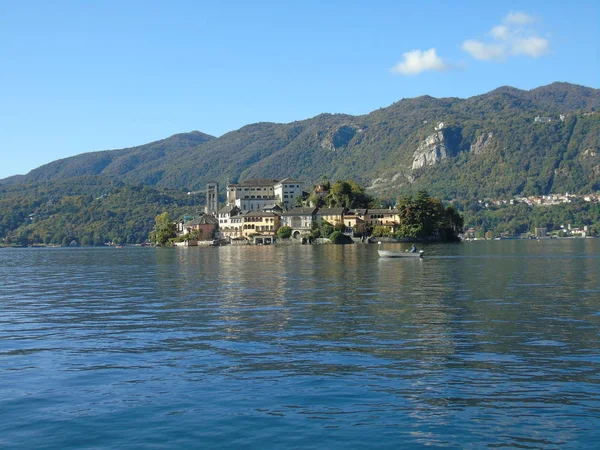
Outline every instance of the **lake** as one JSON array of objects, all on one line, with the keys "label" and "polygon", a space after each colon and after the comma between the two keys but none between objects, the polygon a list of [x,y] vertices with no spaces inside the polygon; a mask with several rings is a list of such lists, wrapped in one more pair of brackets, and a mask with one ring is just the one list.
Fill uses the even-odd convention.
[{"label": "lake", "polygon": [[[195,248],[0,248],[0,448],[21,449],[125,449],[148,448],[324,449],[513,448],[597,449],[600,438],[600,239],[564,239],[535,241],[487,241],[425,246],[425,259],[379,259],[376,245],[270,246]],[[405,245],[385,244],[388,249],[404,249]]]}]

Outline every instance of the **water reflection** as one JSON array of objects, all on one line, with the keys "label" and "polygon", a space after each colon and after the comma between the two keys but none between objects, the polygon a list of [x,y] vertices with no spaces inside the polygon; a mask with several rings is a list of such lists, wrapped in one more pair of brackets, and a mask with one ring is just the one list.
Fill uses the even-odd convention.
[{"label": "water reflection", "polygon": [[[476,242],[452,246],[429,246],[424,260],[379,259],[375,246],[285,246],[161,249],[21,249],[0,252],[0,443],[37,447],[40,429],[48,436],[47,447],[83,447],[84,436],[95,436],[92,446],[123,447],[134,428],[150,430],[135,434],[139,446],[172,439],[184,447],[202,443],[209,447],[325,447],[358,446],[368,448],[436,446],[470,448],[492,447],[585,448],[595,433],[600,406],[600,295],[600,241]],[[123,430],[108,431],[116,423],[128,424]]]}]

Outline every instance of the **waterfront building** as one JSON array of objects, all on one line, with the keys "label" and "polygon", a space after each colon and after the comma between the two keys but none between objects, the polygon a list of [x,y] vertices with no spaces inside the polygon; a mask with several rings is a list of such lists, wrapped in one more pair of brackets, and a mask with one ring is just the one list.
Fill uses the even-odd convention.
[{"label": "waterfront building", "polygon": [[320,225],[325,221],[334,226],[339,223],[344,223],[344,215],[348,208],[338,207],[324,207],[317,210],[315,214],[315,218],[316,222]]},{"label": "waterfront building", "polygon": [[227,205],[219,210],[218,214],[219,228],[224,238],[236,239],[242,237],[242,225],[243,227],[242,211],[235,205]]},{"label": "waterfront building", "polygon": [[262,211],[248,211],[242,215],[242,237],[247,238],[253,237],[255,235],[270,236],[274,236],[281,225],[281,218],[277,213]]},{"label": "waterfront building", "polygon": [[398,210],[389,208],[390,209],[371,209],[367,210],[364,220],[365,220],[365,223],[371,226],[385,226],[391,228],[392,230],[399,224],[400,218]]},{"label": "waterfront building", "polygon": [[292,228],[292,237],[298,238],[304,235],[306,236],[310,234],[313,224],[316,219],[317,208],[311,207],[297,207],[285,212],[281,214],[282,226],[287,226]]},{"label": "waterfront building", "polygon": [[188,234],[193,230],[202,232],[202,238],[206,240],[212,239],[217,237],[218,229],[218,219],[211,215],[206,214],[202,214],[202,215],[189,221],[179,224],[178,231],[182,234]]}]

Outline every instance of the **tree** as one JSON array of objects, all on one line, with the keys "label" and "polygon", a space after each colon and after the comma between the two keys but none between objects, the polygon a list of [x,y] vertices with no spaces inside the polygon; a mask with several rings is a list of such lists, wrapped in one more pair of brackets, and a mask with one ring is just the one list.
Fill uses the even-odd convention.
[{"label": "tree", "polygon": [[150,234],[149,238],[152,243],[159,246],[166,246],[171,238],[176,237],[176,226],[169,216],[168,212],[163,212],[155,217],[155,225],[153,230]]},{"label": "tree", "polygon": [[287,226],[281,226],[277,231],[277,236],[281,239],[289,239],[291,236],[293,231],[291,227]]},{"label": "tree", "polygon": [[203,240],[203,234],[204,234],[202,229],[193,229],[195,230],[191,230],[186,237],[186,240],[194,240],[198,241],[199,240]]},{"label": "tree", "polygon": [[372,236],[377,237],[389,237],[390,235],[390,228],[386,226],[378,225],[374,227],[372,232]]},{"label": "tree", "polygon": [[335,230],[333,225],[326,221],[323,221],[320,226],[320,235],[325,238],[328,238]]},{"label": "tree", "polygon": [[399,200],[398,205],[400,220],[400,225],[398,233],[399,237],[408,237],[416,239],[438,239],[444,241],[458,240],[458,235],[462,229],[463,225],[463,220],[452,205],[445,209],[440,200],[430,197],[426,191],[419,191],[415,199],[411,196],[405,197]]},{"label": "tree", "polygon": [[341,232],[336,230],[329,237],[329,238],[333,244],[340,244],[353,243],[352,239],[342,233]]}]

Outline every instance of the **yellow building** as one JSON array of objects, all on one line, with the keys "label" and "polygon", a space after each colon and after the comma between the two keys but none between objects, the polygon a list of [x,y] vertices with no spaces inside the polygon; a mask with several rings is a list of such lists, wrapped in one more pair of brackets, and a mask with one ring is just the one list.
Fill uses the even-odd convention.
[{"label": "yellow building", "polygon": [[399,211],[395,209],[369,209],[365,215],[365,223],[373,227],[378,226],[385,226],[394,229],[400,223]]},{"label": "yellow building", "polygon": [[344,223],[344,215],[346,208],[339,207],[333,208],[324,207],[317,210],[315,215],[317,223],[321,225],[323,221],[325,221],[334,226],[339,223]]},{"label": "yellow building", "polygon": [[273,212],[257,211],[249,211],[243,215],[242,236],[249,239],[252,236],[257,234],[264,235],[275,235],[275,234],[281,225],[281,219],[279,215]]}]

